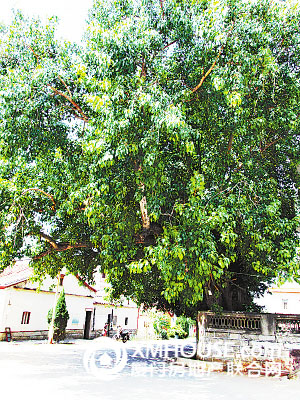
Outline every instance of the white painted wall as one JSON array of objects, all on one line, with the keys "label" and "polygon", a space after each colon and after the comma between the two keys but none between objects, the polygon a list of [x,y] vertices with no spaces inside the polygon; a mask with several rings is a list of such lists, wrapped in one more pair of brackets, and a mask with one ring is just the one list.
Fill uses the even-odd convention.
[{"label": "white painted wall", "polygon": [[[11,305],[7,305],[1,325],[1,331],[3,331],[6,326],[10,327],[12,331],[25,331],[48,330],[48,326],[47,317],[49,309],[53,308],[54,302],[55,294],[51,292],[46,292],[17,288],[8,288],[1,291],[7,291],[7,299],[9,299]],[[85,321],[86,309],[93,310],[93,298],[73,295],[66,295],[66,301],[67,307],[70,317],[68,321],[67,329],[83,329]],[[28,324],[21,324],[23,312],[30,312],[30,319]]]},{"label": "white painted wall", "polygon": [[[95,315],[95,330],[102,330],[108,318],[108,314],[111,314],[113,310],[113,315],[117,317],[117,322],[115,328],[119,325],[125,329],[137,329],[138,308],[134,307],[115,307],[111,305],[96,304],[95,306],[96,310]],[[125,318],[128,318],[128,323],[129,324],[125,325]]]},{"label": "white painted wall", "polygon": [[263,296],[255,301],[258,305],[265,307],[263,311],[271,313],[296,314],[300,314],[300,285],[295,282],[286,282],[279,287],[272,287],[268,289]]},{"label": "white painted wall", "polygon": [[[90,296],[92,292],[90,289],[85,286],[73,275],[69,274],[64,276],[63,282],[63,286],[66,294],[73,294],[85,296]],[[52,279],[51,277],[47,276],[44,280],[40,286],[37,282],[31,282],[29,279],[24,286],[24,283],[20,284],[20,286],[28,288],[35,289],[39,288],[40,290],[44,290],[48,291],[50,289],[55,292],[57,283],[57,279]]]},{"label": "white painted wall", "polygon": [[6,326],[5,325],[6,309],[6,307],[8,303],[7,295],[7,291],[5,290],[0,290],[0,332],[2,332],[4,331]]},{"label": "white painted wall", "polygon": [[143,310],[140,314],[139,318],[138,329],[138,337],[145,339],[152,339],[156,337],[156,336],[153,325],[153,321],[151,317],[149,312]]},{"label": "white painted wall", "polygon": [[[37,282],[26,281],[12,287],[0,289],[0,332],[4,332],[5,327],[10,327],[12,332],[21,331],[27,332],[34,331],[48,330],[47,316],[49,310],[54,306],[55,295],[57,280],[47,277],[40,286]],[[124,300],[124,307],[117,307],[107,304],[94,304],[96,293],[80,283],[77,278],[72,275],[65,275],[63,282],[63,286],[58,287],[60,292],[64,287],[67,307],[70,317],[68,321],[67,329],[84,329],[87,310],[92,310],[91,329],[102,330],[108,318],[108,315],[113,311],[114,316],[117,316],[117,325],[121,325],[122,328],[133,329],[137,329],[137,323],[138,309],[132,301]],[[22,316],[24,312],[30,312],[30,319],[28,324],[22,324]],[[107,286],[103,278],[100,283],[99,288],[103,294],[104,287]],[[125,326],[125,318],[128,318],[128,324]]]},{"label": "white painted wall", "polygon": [[96,304],[98,305],[94,305],[95,309],[95,316],[94,329],[102,331],[106,322],[107,322],[108,316],[111,312],[112,307],[110,306],[102,305]]},{"label": "white painted wall", "polygon": [[[115,310],[114,314],[117,315],[117,325],[119,325],[123,328],[128,329],[137,329],[137,324],[138,310],[137,308],[127,307],[122,307],[115,309]],[[128,323],[126,326],[125,323],[125,318],[128,318]]]},{"label": "white painted wall", "polygon": [[[41,286],[37,282],[25,281],[13,287],[0,290],[0,332],[3,332],[5,327],[10,327],[12,331],[25,331],[48,330],[48,324],[47,319],[48,311],[52,308],[54,304],[57,279],[46,277]],[[59,291],[65,290],[67,308],[70,316],[68,322],[67,329],[84,329],[86,314],[86,309],[93,310],[94,292],[85,286],[81,285],[76,277],[72,275],[65,275],[63,282],[63,286],[59,286]],[[24,312],[30,312],[29,324],[22,324],[22,316]]]}]

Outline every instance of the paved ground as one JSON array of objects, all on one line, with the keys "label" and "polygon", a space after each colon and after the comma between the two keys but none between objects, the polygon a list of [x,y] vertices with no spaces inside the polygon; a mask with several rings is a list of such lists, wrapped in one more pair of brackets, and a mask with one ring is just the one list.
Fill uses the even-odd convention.
[{"label": "paved ground", "polygon": [[[96,340],[88,341],[79,340],[72,344],[62,344],[48,345],[44,343],[31,342],[15,343],[0,343],[0,379],[1,399],[5,396],[32,400],[43,399],[56,399],[113,400],[117,399],[126,400],[142,399],[147,400],[181,399],[218,400],[270,400],[299,398],[300,388],[300,381],[291,381],[284,378],[230,376],[225,373],[197,374],[188,370],[173,366],[163,361],[157,347],[142,343],[129,342],[125,345],[120,343],[113,349]],[[126,363],[121,366],[121,371],[113,375],[111,371],[117,370],[124,357],[125,352],[127,357]],[[119,350],[123,355],[118,358]],[[171,349],[174,342],[170,342]],[[174,355],[170,351],[169,356]]]}]

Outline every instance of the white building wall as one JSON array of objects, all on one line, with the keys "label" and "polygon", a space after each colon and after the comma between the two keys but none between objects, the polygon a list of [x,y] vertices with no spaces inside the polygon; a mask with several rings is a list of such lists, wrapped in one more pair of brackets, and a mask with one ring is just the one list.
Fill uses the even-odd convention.
[{"label": "white building wall", "polygon": [[95,314],[94,329],[100,331],[102,331],[108,319],[108,314],[111,314],[111,311],[115,309],[110,305],[108,305],[96,304],[95,306],[94,304],[95,310]]},{"label": "white building wall", "polygon": [[[36,293],[35,291],[20,289],[9,288],[3,290],[7,291],[10,305],[7,305],[4,320],[4,325],[11,328],[11,331],[23,331],[48,330],[47,317],[48,310],[53,306],[53,294],[41,293]],[[23,312],[30,312],[29,324],[21,324]]]},{"label": "white building wall", "polygon": [[[63,282],[63,286],[66,294],[73,294],[85,296],[91,296],[91,290],[87,287],[82,284],[74,275],[69,274],[64,276]],[[25,283],[21,284],[27,288],[43,290],[48,291],[50,288],[54,293],[56,290],[57,282],[57,278],[54,279],[48,276],[43,281],[40,285],[36,282],[32,282],[29,280]]]},{"label": "white building wall", "polygon": [[[65,329],[84,329],[86,315],[86,311],[92,311],[92,318],[93,316],[93,297],[86,298],[88,297],[70,295],[66,295],[66,302],[68,311],[70,317],[68,321],[67,328]],[[91,321],[91,329],[92,327],[92,319]]]},{"label": "white building wall", "polygon": [[[17,288],[5,289],[9,290],[8,294],[10,305],[6,305],[6,311],[3,319],[2,326],[11,328],[11,331],[38,331],[48,330],[48,324],[47,319],[48,311],[54,306],[55,293],[50,292],[46,292]],[[70,317],[68,321],[67,329],[83,329],[85,321],[86,309],[93,311],[93,298],[91,297],[87,298],[82,296],[66,295],[66,301],[67,307]],[[22,324],[22,316],[24,312],[30,312],[29,324]]]},{"label": "white building wall", "polygon": [[[47,317],[49,309],[53,308],[57,283],[57,278],[46,277],[42,284],[28,280],[17,285],[0,290],[0,335],[3,339],[3,333],[6,327],[10,327],[12,332],[48,332],[48,326]],[[134,303],[130,301],[124,300],[124,307],[116,307],[110,304],[94,304],[99,298],[95,298],[96,293],[88,287],[80,283],[77,278],[72,275],[64,275],[63,286],[59,286],[59,292],[64,288],[67,307],[70,316],[67,326],[67,330],[77,331],[84,330],[86,318],[86,312],[91,310],[90,332],[97,331],[102,331],[104,326],[108,319],[108,315],[112,313],[116,318],[114,329],[119,325],[126,329],[137,330],[138,309]],[[30,313],[29,323],[22,323],[22,317],[24,312]],[[99,291],[104,295],[104,288],[107,284],[104,279],[101,279]],[[127,325],[124,324],[127,317]],[[99,300],[103,301],[103,297]]]},{"label": "white building wall", "polygon": [[151,317],[150,313],[147,311],[142,311],[139,317],[138,328],[138,336],[139,338],[148,339],[152,339],[156,337],[156,334],[154,330],[153,324],[153,320]]},{"label": "white building wall", "polygon": [[[137,330],[138,308],[128,307],[117,307],[110,305],[96,304],[95,307],[96,311],[95,312],[95,330],[103,330],[104,326],[108,319],[108,315],[113,313],[113,316],[116,317],[116,323],[114,327],[115,330],[119,324],[123,329]],[[125,318],[127,318],[127,325],[125,325]]]},{"label": "white building wall", "polygon": [[[122,297],[119,302],[120,306],[117,307],[113,305],[107,303],[107,293],[105,289],[109,287],[109,285],[106,281],[105,276],[100,272],[95,273],[95,281],[96,283],[94,287],[97,291],[97,295],[95,297],[95,309],[96,307],[95,316],[95,330],[103,330],[104,326],[108,319],[108,315],[113,313],[116,323],[113,327],[115,330],[119,324],[123,329],[137,330],[138,309],[137,305],[132,301],[126,299]],[[127,325],[125,325],[125,320],[127,317]]]},{"label": "white building wall", "polygon": [[[127,329],[137,329],[138,308],[125,307],[115,308],[114,314],[117,316],[117,325],[120,325],[122,328]],[[125,320],[127,317],[127,324],[125,324]]]},{"label": "white building wall", "polygon": [[0,332],[4,332],[5,328],[6,307],[8,304],[7,293],[8,292],[4,290],[0,290]]},{"label": "white building wall", "polygon": [[287,282],[279,287],[273,287],[268,289],[262,297],[258,298],[255,302],[259,305],[264,307],[263,311],[270,313],[293,314],[300,314],[300,285],[294,282]]}]

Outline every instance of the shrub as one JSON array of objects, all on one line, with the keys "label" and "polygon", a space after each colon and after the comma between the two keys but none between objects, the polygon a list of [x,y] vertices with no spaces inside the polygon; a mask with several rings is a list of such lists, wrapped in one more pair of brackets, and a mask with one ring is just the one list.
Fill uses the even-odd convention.
[{"label": "shrub", "polygon": [[[65,298],[65,294],[63,289],[56,304],[54,323],[54,328],[53,339],[57,342],[64,339],[65,338],[66,328],[69,317],[69,312],[68,314]],[[48,313],[48,323],[50,326],[52,319],[52,313],[53,309],[50,309]]]},{"label": "shrub", "polygon": [[184,330],[181,325],[175,325],[174,327],[169,329],[168,332],[169,337],[173,337],[178,336],[179,339],[182,339],[187,337],[188,336],[186,332]]},{"label": "shrub", "polygon": [[176,327],[180,327],[178,329],[179,331],[182,330],[184,331],[185,335],[184,337],[187,337],[189,334],[190,323],[190,319],[187,318],[183,316],[181,316],[176,319]]},{"label": "shrub", "polygon": [[171,327],[168,331],[168,335],[170,338],[174,338],[176,334],[176,331],[174,326],[172,329]]},{"label": "shrub", "polygon": [[157,313],[154,319],[153,325],[155,332],[159,337],[163,339],[167,339],[168,337],[168,330],[170,327],[170,318],[168,315],[161,313]]}]

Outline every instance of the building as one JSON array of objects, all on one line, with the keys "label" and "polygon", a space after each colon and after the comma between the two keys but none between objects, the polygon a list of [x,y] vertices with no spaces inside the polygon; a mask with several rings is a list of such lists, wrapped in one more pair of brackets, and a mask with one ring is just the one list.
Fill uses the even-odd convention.
[{"label": "building", "polygon": [[105,301],[105,276],[100,275],[95,286],[90,285],[72,274],[61,273],[58,280],[47,276],[41,284],[32,281],[33,270],[29,265],[29,260],[22,260],[7,268],[0,275],[0,340],[6,340],[6,332],[11,332],[13,340],[30,339],[45,339],[48,335],[48,324],[47,319],[48,311],[54,306],[56,286],[60,292],[64,288],[67,307],[70,316],[66,330],[67,337],[72,337],[89,339],[100,335],[106,322],[110,323],[113,330],[119,325],[135,333],[138,325],[138,307],[132,302],[124,299],[121,304],[115,305]]},{"label": "building", "polygon": [[280,286],[275,285],[268,288],[264,295],[256,300],[257,305],[264,307],[263,311],[268,313],[289,314],[300,314],[300,285],[293,281],[291,282],[286,282]]}]

